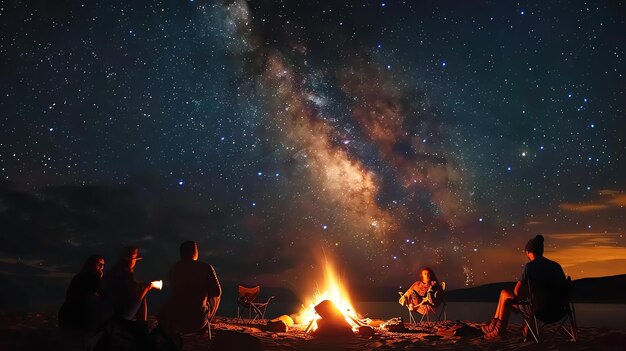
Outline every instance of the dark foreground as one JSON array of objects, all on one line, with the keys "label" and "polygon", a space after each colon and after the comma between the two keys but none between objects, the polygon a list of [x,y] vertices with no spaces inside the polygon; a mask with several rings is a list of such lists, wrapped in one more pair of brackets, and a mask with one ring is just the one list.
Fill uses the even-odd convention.
[{"label": "dark foreground", "polygon": [[[371,336],[360,336],[337,338],[320,338],[305,334],[303,326],[294,326],[286,332],[268,332],[264,323],[241,323],[232,318],[217,317],[212,325],[213,340],[202,334],[182,336],[183,350],[228,350],[242,341],[246,342],[253,341],[265,350],[330,350],[334,351],[345,350],[363,351],[376,350],[518,350],[624,350],[626,346],[626,332],[617,330],[599,328],[579,327],[579,338],[577,342],[571,342],[561,333],[556,333],[552,339],[539,346],[532,342],[523,342],[520,325],[510,325],[508,337],[489,342],[483,339],[477,323],[466,321],[451,321],[423,323],[416,325],[406,325],[407,329],[403,332],[390,332],[375,328],[375,334]],[[41,314],[37,313],[21,314],[0,313],[0,350],[59,350],[68,349],[67,345],[61,337],[56,321],[55,314]],[[555,330],[548,328],[548,332]]]}]

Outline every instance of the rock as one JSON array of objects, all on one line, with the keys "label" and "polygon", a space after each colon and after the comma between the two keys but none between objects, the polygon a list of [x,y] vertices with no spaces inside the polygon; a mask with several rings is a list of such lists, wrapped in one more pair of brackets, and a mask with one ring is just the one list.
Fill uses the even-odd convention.
[{"label": "rock", "polygon": [[360,326],[358,330],[359,334],[363,336],[372,336],[375,334],[375,330],[372,327],[368,326]]},{"label": "rock", "polygon": [[286,323],[281,320],[277,319],[275,319],[267,322],[266,329],[267,331],[274,332],[286,332],[288,328],[286,324]]},{"label": "rock", "polygon": [[272,321],[274,322],[279,320],[283,322],[287,327],[290,327],[294,325],[294,321],[290,316],[286,315],[282,315],[278,317],[271,320]]}]

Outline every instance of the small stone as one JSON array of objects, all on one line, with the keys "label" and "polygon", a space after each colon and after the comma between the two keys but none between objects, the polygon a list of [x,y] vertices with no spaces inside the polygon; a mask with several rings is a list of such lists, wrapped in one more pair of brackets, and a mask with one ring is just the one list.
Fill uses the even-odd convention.
[{"label": "small stone", "polygon": [[358,330],[359,334],[363,336],[372,336],[375,334],[375,330],[372,327],[368,326],[360,326]]}]

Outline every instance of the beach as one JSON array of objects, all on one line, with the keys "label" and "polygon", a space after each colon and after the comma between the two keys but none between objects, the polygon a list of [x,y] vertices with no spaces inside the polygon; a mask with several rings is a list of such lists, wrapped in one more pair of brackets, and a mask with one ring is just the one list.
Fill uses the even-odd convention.
[{"label": "beach", "polygon": [[[623,350],[626,343],[626,332],[622,330],[596,327],[579,327],[577,342],[570,341],[563,333],[558,332],[551,338],[538,345],[533,341],[524,342],[521,332],[521,324],[515,323],[509,325],[508,336],[494,341],[485,341],[479,329],[481,323],[470,321],[449,320],[438,322],[427,322],[416,324],[404,324],[406,329],[401,332],[392,332],[373,327],[374,335],[366,336],[357,334],[347,337],[318,337],[306,334],[302,325],[296,325],[283,332],[273,332],[268,330],[265,320],[257,323],[245,322],[229,317],[216,317],[212,324],[212,340],[205,334],[191,334],[182,336],[182,350],[194,351],[198,350],[241,350],[241,342],[258,342],[262,350],[288,351],[297,350],[337,350],[371,351],[396,350],[566,350],[570,351],[585,350]],[[66,349],[60,334],[54,313],[1,313],[0,318],[0,350],[61,350]],[[555,330],[555,326],[547,326],[545,335],[549,335]],[[152,327],[157,324],[152,317],[151,322]]]}]

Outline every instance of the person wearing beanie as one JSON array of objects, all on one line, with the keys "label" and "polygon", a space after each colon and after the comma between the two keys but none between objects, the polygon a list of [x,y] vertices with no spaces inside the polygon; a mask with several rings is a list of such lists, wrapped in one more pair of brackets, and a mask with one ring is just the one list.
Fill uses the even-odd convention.
[{"label": "person wearing beanie", "polygon": [[543,256],[544,246],[544,238],[542,235],[538,235],[528,241],[525,247],[525,252],[530,252],[534,253],[539,256]]},{"label": "person wearing beanie", "polygon": [[[488,340],[493,340],[506,335],[509,316],[511,311],[516,306],[512,306],[515,301],[524,300],[528,294],[528,281],[537,282],[541,284],[549,284],[555,286],[561,286],[566,280],[565,274],[560,264],[543,257],[544,247],[544,237],[541,235],[537,235],[529,240],[525,246],[524,253],[530,262],[525,264],[520,280],[516,284],[514,290],[503,289],[500,294],[498,305],[493,318],[480,329],[485,333],[484,337]],[[551,306],[538,306],[538,309],[549,309]],[[550,291],[550,289],[543,289],[540,291]]]}]

